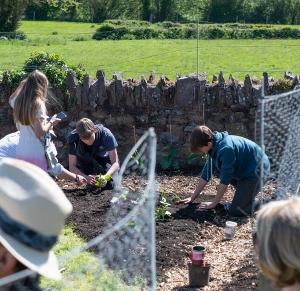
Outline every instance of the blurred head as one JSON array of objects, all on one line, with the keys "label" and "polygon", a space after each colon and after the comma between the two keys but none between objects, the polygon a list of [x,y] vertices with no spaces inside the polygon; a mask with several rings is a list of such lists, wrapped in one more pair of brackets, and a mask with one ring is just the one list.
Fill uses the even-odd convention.
[{"label": "blurred head", "polygon": [[46,76],[41,72],[37,70],[33,70],[25,80],[21,82],[20,87],[20,91],[15,101],[14,110],[14,115],[15,121],[25,125],[30,125],[34,123],[38,109],[40,108],[40,103],[43,102],[44,104],[47,98],[48,80]]},{"label": "blurred head", "polygon": [[213,136],[213,132],[206,126],[198,126],[193,129],[193,130],[191,134],[190,143],[190,147],[192,152],[199,153],[204,153],[206,154],[211,150],[212,146]]},{"label": "blurred head", "polygon": [[53,279],[59,279],[60,275],[58,265],[57,258],[51,250],[55,244],[62,229],[66,218],[72,212],[72,206],[62,191],[49,175],[36,166],[23,161],[7,158],[0,159],[0,277],[4,277],[26,267],[40,274]]},{"label": "blurred head", "polygon": [[257,247],[259,263],[259,266],[263,274],[271,280],[276,286],[281,287],[291,286],[300,283],[300,202],[300,198],[292,198],[288,200],[271,202],[264,206],[259,212],[257,218]]},{"label": "blurred head", "polygon": [[79,136],[81,141],[88,145],[92,145],[94,143],[95,139],[95,134],[97,130],[94,123],[89,119],[87,118],[83,118],[79,120],[76,125],[76,132],[77,132]]}]

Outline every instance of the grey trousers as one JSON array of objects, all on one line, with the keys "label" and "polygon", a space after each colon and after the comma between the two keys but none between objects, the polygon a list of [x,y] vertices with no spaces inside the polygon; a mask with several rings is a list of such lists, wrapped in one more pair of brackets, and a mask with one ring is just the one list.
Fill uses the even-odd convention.
[{"label": "grey trousers", "polygon": [[236,190],[230,207],[228,211],[229,214],[233,216],[238,216],[238,217],[250,215],[253,213],[253,206],[255,197],[258,193],[260,190],[260,180],[257,176],[252,178],[246,179],[236,181],[236,180],[230,182],[234,186]]}]

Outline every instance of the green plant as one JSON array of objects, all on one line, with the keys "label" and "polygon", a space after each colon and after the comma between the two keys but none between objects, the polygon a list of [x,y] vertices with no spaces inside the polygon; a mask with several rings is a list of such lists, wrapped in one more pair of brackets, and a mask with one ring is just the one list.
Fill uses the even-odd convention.
[{"label": "green plant", "polygon": [[57,54],[52,54],[45,52],[35,52],[31,54],[30,58],[25,61],[24,71],[29,73],[35,69],[38,69],[44,72],[53,87],[59,88],[65,91],[66,89],[65,84],[65,80],[67,75],[70,71],[74,71],[76,76],[79,81],[82,81],[83,77],[85,74],[85,70],[82,65],[76,67],[72,67],[68,66],[62,58]]},{"label": "green plant", "polygon": [[178,162],[175,159],[175,158],[177,155],[178,151],[176,146],[172,144],[171,144],[169,148],[168,153],[167,155],[163,157],[159,163],[160,167],[164,170],[176,169],[180,169],[179,168]]},{"label": "green plant", "polygon": [[105,184],[111,180],[111,176],[109,175],[100,175],[98,176],[97,176],[95,184],[95,186],[100,187],[100,188],[103,187],[104,184],[107,185]]},{"label": "green plant", "polygon": [[272,91],[273,91],[277,93],[281,93],[286,92],[292,89],[292,80],[282,79],[275,81],[274,84],[272,86]]},{"label": "green plant", "polygon": [[28,74],[24,71],[18,71],[12,70],[10,71],[6,71],[2,72],[1,77],[0,75],[0,79],[2,83],[3,84],[8,85],[12,87],[16,87],[26,76]]},{"label": "green plant", "polygon": [[158,206],[155,211],[155,216],[156,220],[165,220],[170,218],[171,216],[171,212],[169,211],[170,203],[168,203],[164,193],[163,191],[160,195],[160,199],[158,205]]}]

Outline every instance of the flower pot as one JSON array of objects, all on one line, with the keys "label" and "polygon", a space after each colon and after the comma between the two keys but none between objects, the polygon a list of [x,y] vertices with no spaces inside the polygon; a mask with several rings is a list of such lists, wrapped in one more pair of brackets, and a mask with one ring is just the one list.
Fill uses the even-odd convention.
[{"label": "flower pot", "polygon": [[190,263],[188,264],[189,272],[189,286],[192,287],[202,287],[208,285],[209,279],[210,265],[208,264],[203,264],[202,266],[198,265],[194,265]]}]

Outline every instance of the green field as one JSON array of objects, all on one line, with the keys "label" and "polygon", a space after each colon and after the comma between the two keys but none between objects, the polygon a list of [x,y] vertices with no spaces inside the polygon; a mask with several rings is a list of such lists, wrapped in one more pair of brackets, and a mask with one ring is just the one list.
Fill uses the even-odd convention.
[{"label": "green field", "polygon": [[[164,75],[171,79],[175,79],[176,74],[184,75],[196,72],[197,54],[197,40],[137,40],[103,41],[92,40],[91,37],[97,28],[98,24],[83,23],[36,21],[23,21],[19,30],[25,32],[28,37],[28,41],[0,41],[0,71],[11,69],[21,69],[25,61],[32,52],[39,51],[54,52],[63,57],[68,64],[72,65],[83,64],[90,75],[94,76],[98,69],[103,69],[109,79],[113,72],[123,72],[124,78],[138,78],[142,75],[148,76],[153,71],[157,76]],[[300,61],[299,54],[300,40],[199,40],[199,72],[206,72],[209,79],[222,70],[226,79],[231,72],[234,77],[241,79],[247,74],[261,78],[262,72],[266,71],[275,77],[281,77],[286,70],[299,73]]]}]

